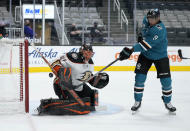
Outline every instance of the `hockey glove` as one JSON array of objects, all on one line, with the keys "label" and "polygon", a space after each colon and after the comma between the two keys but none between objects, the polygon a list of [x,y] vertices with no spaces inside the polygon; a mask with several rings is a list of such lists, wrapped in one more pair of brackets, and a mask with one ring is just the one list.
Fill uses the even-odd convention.
[{"label": "hockey glove", "polygon": [[89,83],[93,86],[99,89],[101,89],[105,87],[109,82],[109,75],[106,73],[99,73],[97,77],[96,75],[93,79],[91,79]]},{"label": "hockey glove", "polygon": [[123,49],[120,53],[119,58],[121,61],[129,58],[133,52],[133,49],[130,49],[126,47],[124,48]]},{"label": "hockey glove", "polygon": [[142,33],[139,33],[138,36],[138,42],[141,42],[143,40]]}]

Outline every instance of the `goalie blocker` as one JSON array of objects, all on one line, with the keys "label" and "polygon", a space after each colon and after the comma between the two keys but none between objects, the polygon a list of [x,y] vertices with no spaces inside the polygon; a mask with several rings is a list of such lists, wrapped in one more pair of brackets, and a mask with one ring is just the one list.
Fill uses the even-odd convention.
[{"label": "goalie blocker", "polygon": [[[71,68],[62,68],[64,67],[60,68],[58,72],[59,82],[58,84],[54,83],[54,90],[59,99],[51,99],[53,98],[47,99],[43,99],[40,101],[41,103],[39,107],[37,108],[38,112],[41,116],[43,114],[52,115],[81,115],[90,113],[91,111],[95,111],[95,106],[98,106],[98,90],[92,89],[86,84],[84,82],[83,86],[83,90],[81,91],[74,90],[83,101],[85,105],[86,106],[81,106],[78,102],[77,103],[66,89],[65,91],[65,87],[75,89],[75,85],[74,87],[72,84]],[[88,83],[96,88],[101,89],[105,87],[108,83],[109,82],[109,78],[108,74],[104,73],[99,73],[98,76],[93,77]]]}]

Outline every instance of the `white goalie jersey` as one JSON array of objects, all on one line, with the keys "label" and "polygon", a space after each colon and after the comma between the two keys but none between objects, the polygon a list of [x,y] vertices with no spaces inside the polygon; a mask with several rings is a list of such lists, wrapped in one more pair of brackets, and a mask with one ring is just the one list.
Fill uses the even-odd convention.
[{"label": "white goalie jersey", "polygon": [[[83,56],[79,53],[73,52],[69,52],[62,56],[58,59],[56,60],[52,63],[52,67],[57,71],[58,71],[60,67],[71,68],[71,72],[72,82],[73,86],[77,86],[81,84],[82,82],[86,80],[91,76],[94,69],[94,64],[91,58],[88,62],[89,63],[85,63],[84,60]],[[82,85],[74,90],[78,91],[82,91],[83,87],[83,85]],[[55,82],[57,83],[58,79],[59,78],[55,78]]]}]

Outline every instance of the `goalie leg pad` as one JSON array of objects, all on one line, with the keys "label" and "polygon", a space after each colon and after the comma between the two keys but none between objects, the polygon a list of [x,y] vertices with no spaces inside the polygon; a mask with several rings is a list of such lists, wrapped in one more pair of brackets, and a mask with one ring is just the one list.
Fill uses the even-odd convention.
[{"label": "goalie leg pad", "polygon": [[53,98],[47,99],[42,99],[41,102],[40,106],[37,109],[39,113],[39,115],[82,115],[90,113],[90,112],[95,110],[95,107],[91,106],[90,105],[90,98],[88,97],[81,99],[84,101],[85,105],[86,106],[82,106],[75,101],[73,100],[68,100],[52,99]]},{"label": "goalie leg pad", "polygon": [[94,94],[93,92],[92,100],[94,100],[90,103],[94,106],[98,106],[99,105],[98,96],[98,90],[93,90]]},{"label": "goalie leg pad", "polygon": [[65,99],[68,99],[67,91],[62,89],[62,87],[57,84],[54,83],[53,85],[55,94],[60,98],[58,99],[63,99],[61,100]]},{"label": "goalie leg pad", "polygon": [[98,90],[94,89],[92,89],[86,84],[83,85],[83,90],[81,91],[76,91],[76,92],[80,98],[84,98],[89,97],[90,98],[90,102],[91,104],[89,105],[93,106],[97,106],[98,104]]}]

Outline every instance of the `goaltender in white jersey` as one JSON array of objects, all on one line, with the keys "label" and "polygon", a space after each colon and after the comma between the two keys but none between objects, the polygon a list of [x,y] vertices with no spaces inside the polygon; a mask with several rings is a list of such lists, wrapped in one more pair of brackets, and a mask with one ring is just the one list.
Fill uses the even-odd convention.
[{"label": "goaltender in white jersey", "polygon": [[[89,61],[86,61],[82,60],[84,59],[82,55],[79,53],[74,52],[70,52],[60,57],[60,59],[58,60],[62,66],[67,68],[71,68],[72,84],[73,86],[77,86],[81,84],[82,84],[82,82],[88,79],[93,75],[92,73],[94,69],[94,64],[91,58]],[[82,91],[83,87],[83,85],[82,85],[74,90],[78,91]]]}]

